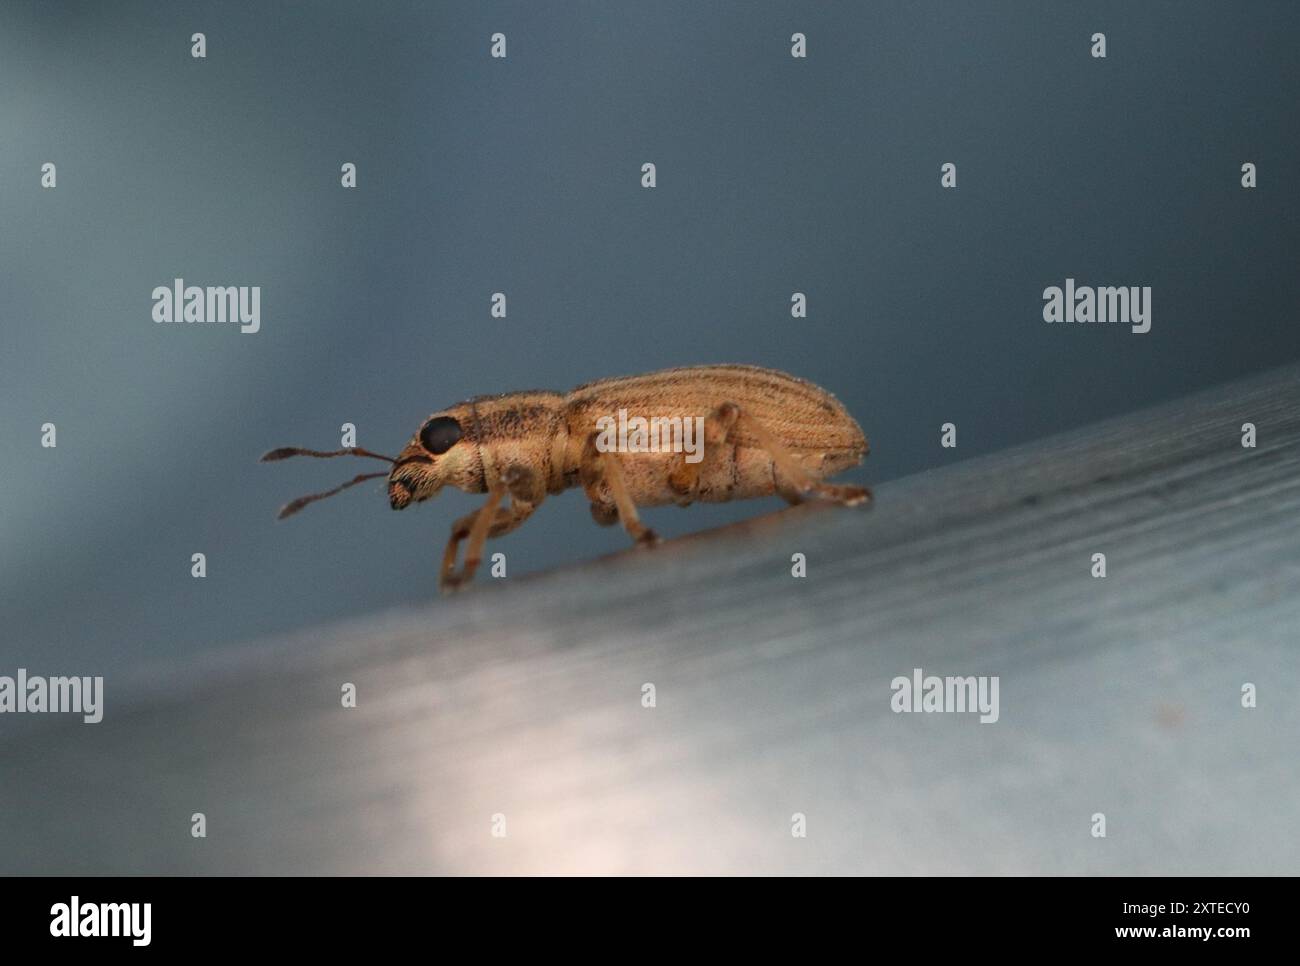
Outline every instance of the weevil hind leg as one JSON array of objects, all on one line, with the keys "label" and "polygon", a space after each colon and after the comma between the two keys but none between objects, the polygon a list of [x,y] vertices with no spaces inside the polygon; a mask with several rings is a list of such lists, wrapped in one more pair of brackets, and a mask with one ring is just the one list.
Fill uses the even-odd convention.
[{"label": "weevil hind leg", "polygon": [[754,438],[772,460],[778,477],[777,492],[790,504],[802,503],[809,497],[848,506],[856,506],[872,500],[872,493],[867,487],[849,484],[827,484],[804,468],[789,449],[760,421],[737,407],[738,417],[735,424],[738,429]]}]

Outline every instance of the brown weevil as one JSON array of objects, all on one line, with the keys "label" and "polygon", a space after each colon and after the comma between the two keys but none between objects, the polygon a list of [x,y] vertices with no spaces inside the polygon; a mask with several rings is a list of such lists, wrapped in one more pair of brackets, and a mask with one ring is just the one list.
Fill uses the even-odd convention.
[{"label": "brown weevil", "polygon": [[[362,456],[391,462],[389,471],[361,475],[335,489],[295,499],[280,511],[281,519],[361,481],[387,475],[389,504],[399,510],[435,495],[445,485],[488,496],[482,508],[454,522],[441,566],[440,587],[450,590],[472,579],[487,539],[504,535],[519,527],[548,495],[581,485],[589,499],[592,516],[601,526],[620,522],[637,544],[652,545],[658,537],[639,520],[637,506],[729,501],[779,495],[792,504],[813,498],[854,506],[872,498],[865,486],[827,484],[822,480],[862,462],[869,445],[856,421],[835,397],[812,383],[775,370],[747,365],[706,365],[600,380],[567,392],[530,391],[478,397],[431,414],[395,459],[357,447],[328,452],[289,447],[265,453],[263,462],[301,455],[317,457]],[[468,541],[460,573],[454,572],[460,542]]]}]

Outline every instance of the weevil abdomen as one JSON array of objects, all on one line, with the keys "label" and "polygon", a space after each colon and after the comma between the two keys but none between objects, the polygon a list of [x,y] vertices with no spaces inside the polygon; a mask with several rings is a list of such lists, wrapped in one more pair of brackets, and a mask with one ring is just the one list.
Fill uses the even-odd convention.
[{"label": "weevil abdomen", "polygon": [[570,467],[580,466],[583,446],[602,417],[616,417],[621,410],[633,416],[688,419],[713,417],[721,405],[732,404],[745,416],[728,430],[718,452],[706,452],[689,491],[669,477],[682,460],[678,453],[664,452],[620,454],[620,461],[632,499],[641,505],[724,501],[768,496],[785,488],[781,472],[754,432],[755,423],[764,428],[796,459],[805,471],[820,479],[859,464],[869,448],[858,423],[832,394],[805,380],[772,369],[743,365],[715,365],[672,369],[640,375],[599,380],[576,388],[566,398]]}]

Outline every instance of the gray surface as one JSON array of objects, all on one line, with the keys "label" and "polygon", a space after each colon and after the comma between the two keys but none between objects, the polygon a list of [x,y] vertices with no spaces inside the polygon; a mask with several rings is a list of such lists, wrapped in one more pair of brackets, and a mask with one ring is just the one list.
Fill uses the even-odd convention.
[{"label": "gray surface", "polygon": [[[449,602],[381,614],[236,652],[111,690],[104,724],[30,728],[0,744],[0,871],[437,872],[1295,873],[1300,866],[1296,836],[1300,592],[1300,368],[1291,367],[1150,412],[882,486],[869,512],[812,507],[476,592]],[[931,673],[1000,675],[1001,721],[986,726],[965,715],[893,715],[888,682],[918,666]],[[1247,680],[1259,686],[1259,708],[1242,710],[1238,690]],[[357,682],[360,708],[339,708],[342,681]],[[208,814],[208,840],[188,837],[191,812]],[[794,551],[808,554],[809,577],[792,579],[788,561]],[[644,681],[658,686],[658,708],[642,709],[638,692]],[[1238,445],[1242,421],[1259,426],[1258,449]],[[1091,553],[1109,555],[1107,579],[1089,577]],[[791,813],[808,815],[808,838],[790,836]],[[1089,836],[1092,813],[1107,814],[1108,838]],[[492,813],[506,814],[508,837],[490,837]]]},{"label": "gray surface", "polygon": [[[393,576],[424,573],[442,531],[472,503],[456,493],[396,515],[376,482],[277,528],[271,518],[288,498],[338,484],[351,467],[256,464],[275,445],[337,446],[342,422],[381,453],[402,446],[430,412],[471,395],[537,387],[561,390],[601,377],[716,361],[779,367],[834,391],[869,433],[875,451],[855,482],[893,480],[952,461],[934,442],[943,421],[962,427],[962,457],[997,451],[1299,359],[1300,147],[1300,2],[1157,2],[702,0],[274,0],[3,0],[0,20],[0,668],[103,674],[171,654],[188,655],[421,600],[429,584]],[[192,283],[262,285],[262,331],[155,325],[150,292],[179,275]],[[504,543],[516,575],[589,559],[621,547],[619,535],[579,524],[586,508],[577,501],[538,514]],[[1153,331],[1043,323],[1041,291],[1069,276],[1094,285],[1152,285]],[[721,506],[649,515],[665,534],[738,521],[753,508]],[[509,34],[508,60],[488,57],[490,34]],[[190,35],[207,31],[209,58],[189,58]],[[339,165],[358,163],[358,189],[339,187]],[[1259,164],[1259,188],[1239,187],[1244,160]],[[58,423],[58,449],[37,445],[44,421]],[[809,36],[807,60],[788,56],[793,31]],[[1087,54],[1095,30],[1110,38],[1106,61]],[[43,161],[58,163],[58,188],[38,186]],[[958,163],[958,188],[940,188],[940,164]],[[809,295],[808,319],[790,318],[793,291]],[[658,163],[658,188],[640,188],[642,162]],[[509,295],[507,320],[487,314],[495,291]],[[193,552],[208,554],[208,578],[190,579]]]}]

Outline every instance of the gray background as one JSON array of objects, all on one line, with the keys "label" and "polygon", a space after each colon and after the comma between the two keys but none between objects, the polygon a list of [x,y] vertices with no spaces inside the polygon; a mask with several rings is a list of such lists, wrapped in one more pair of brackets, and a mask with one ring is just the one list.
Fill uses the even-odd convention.
[{"label": "gray background", "polygon": [[[278,444],[336,447],[341,422],[355,422],[363,445],[395,451],[431,411],[472,394],[538,387],[562,389],[591,378],[700,362],[750,362],[784,368],[835,391],[865,427],[874,453],[854,478],[875,483],[1036,438],[1297,358],[1297,64],[1297,4],[779,3],[7,4],[0,11],[0,611],[0,669],[104,675],[147,661],[430,598],[448,524],[480,499],[452,492],[418,509],[392,514],[377,482],[277,525],[273,513],[288,498],[350,477],[359,462],[257,465],[258,454]],[[624,534],[592,526],[582,497],[566,493],[501,544],[514,576],[624,547]],[[1041,290],[1065,279],[1154,287],[1153,332],[1041,322]],[[152,323],[150,290],[178,275],[194,284],[262,285],[262,331]],[[649,521],[668,536],[772,508],[744,505],[649,512]],[[938,447],[939,424],[959,424],[960,449]],[[508,293],[509,319],[488,317],[491,292]],[[488,58],[488,36],[508,34],[509,59]],[[808,292],[810,318],[790,319],[789,296]],[[359,189],[338,187],[342,162],[359,164]],[[959,164],[958,190],[938,187],[942,162]],[[808,60],[788,56],[792,31],[809,35]],[[1092,31],[1108,33],[1108,59],[1087,55]],[[1261,187],[1242,190],[1239,166],[1257,162]],[[58,164],[58,189],[38,186],[42,162]],[[58,449],[40,448],[39,425],[58,424]],[[639,187],[642,162],[658,164],[659,188]],[[208,34],[207,60],[189,57],[192,32]],[[190,578],[192,552],[208,554],[208,578]]]}]

